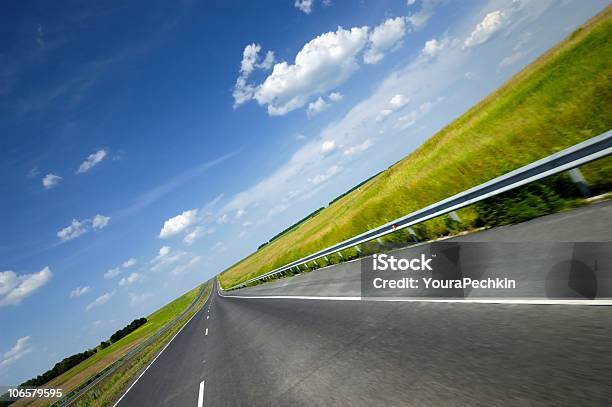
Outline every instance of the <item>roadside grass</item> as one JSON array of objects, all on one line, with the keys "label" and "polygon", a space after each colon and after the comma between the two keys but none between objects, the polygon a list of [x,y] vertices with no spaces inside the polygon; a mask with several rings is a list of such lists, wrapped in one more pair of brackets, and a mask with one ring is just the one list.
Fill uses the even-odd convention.
[{"label": "roadside grass", "polygon": [[[612,126],[612,82],[612,6],[608,7],[525,68],[502,86],[432,137],[406,157],[357,189],[338,200],[314,216],[223,272],[220,276],[222,287],[229,287],[421,208],[609,130]],[[612,186],[612,160],[608,157],[580,168],[593,191],[609,191]],[[452,234],[458,227],[446,215],[413,227],[417,233],[432,237]],[[458,211],[464,223],[476,227],[482,220],[482,208],[472,206]],[[390,242],[409,239],[405,230],[385,238]],[[568,198],[554,210],[562,210],[582,203]],[[343,257],[357,256],[354,248],[343,252]],[[329,264],[341,260],[338,255],[332,255]]]},{"label": "roadside grass", "polygon": [[[130,350],[154,334],[167,323],[176,317],[193,302],[202,286],[200,285],[167,304],[147,317],[148,322],[123,338],[104,349],[99,349],[94,355],[41,387],[49,387],[62,388],[66,394],[94,375],[119,359]],[[21,399],[11,405],[17,406],[41,406],[50,404],[48,400],[29,400]]]},{"label": "roadside grass", "polygon": [[[132,381],[136,378],[138,373],[150,362],[168,342],[203,305],[211,294],[213,284],[211,279],[207,284],[206,291],[191,312],[187,314],[174,326],[158,338],[150,345],[119,369],[93,388],[86,392],[74,405],[77,406],[90,406],[111,405],[117,400]],[[199,285],[198,290],[203,287]]]}]

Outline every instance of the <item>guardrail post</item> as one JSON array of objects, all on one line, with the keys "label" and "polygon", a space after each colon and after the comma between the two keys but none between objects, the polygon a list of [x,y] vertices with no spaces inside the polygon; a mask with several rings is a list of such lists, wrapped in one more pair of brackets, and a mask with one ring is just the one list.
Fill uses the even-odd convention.
[{"label": "guardrail post", "polygon": [[419,240],[414,231],[410,226],[408,229],[409,234],[414,242],[417,243],[419,242]]},{"label": "guardrail post", "polygon": [[341,252],[339,252],[341,251],[337,252],[338,256],[343,260],[344,260],[344,258]]},{"label": "guardrail post", "polygon": [[362,252],[362,251],[359,245],[355,246],[355,248],[359,256],[361,256]]},{"label": "guardrail post", "polygon": [[450,217],[455,221],[461,223],[461,219],[460,218],[456,212],[457,211],[453,211],[451,212],[450,213]]},{"label": "guardrail post", "polygon": [[328,266],[330,263],[328,256],[324,256],[325,261]]},{"label": "guardrail post", "polygon": [[317,259],[313,260],[313,262],[318,269],[319,265],[317,261],[315,260]]},{"label": "guardrail post", "polygon": [[568,171],[568,173],[572,181],[577,187],[582,195],[587,197],[591,195],[590,190],[586,181],[578,168],[575,168]]}]

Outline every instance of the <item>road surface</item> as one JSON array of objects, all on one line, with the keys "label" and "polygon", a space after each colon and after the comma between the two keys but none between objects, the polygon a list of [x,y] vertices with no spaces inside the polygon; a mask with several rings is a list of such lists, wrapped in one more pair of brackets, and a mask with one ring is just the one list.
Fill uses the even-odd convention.
[{"label": "road surface", "polygon": [[[221,297],[215,286],[214,294],[116,405],[121,406],[406,406],[470,405],[601,406],[612,401],[612,308],[603,306],[499,304],[419,302],[397,302]],[[523,237],[546,240],[555,229],[569,240],[610,240],[610,228],[605,231],[600,226],[611,222],[612,205],[607,203],[514,226],[483,232],[483,239]],[[301,277],[275,282],[275,294],[292,293],[292,284],[300,285]],[[259,296],[267,284],[235,292]],[[331,282],[337,277],[328,269],[306,275],[328,275]]]}]

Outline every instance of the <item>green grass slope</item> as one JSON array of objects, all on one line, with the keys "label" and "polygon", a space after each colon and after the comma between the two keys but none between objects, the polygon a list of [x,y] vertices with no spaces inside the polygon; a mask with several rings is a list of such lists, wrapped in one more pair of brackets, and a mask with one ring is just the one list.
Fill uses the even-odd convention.
[{"label": "green grass slope", "polygon": [[[511,79],[504,85],[432,137],[417,149],[395,165],[332,204],[318,214],[220,274],[221,286],[228,287],[360,233],[558,151],[610,129],[612,124],[610,109],[612,102],[612,10],[609,6]],[[612,177],[612,160],[606,159],[582,168],[589,182],[599,188],[609,188]],[[430,228],[445,229],[444,220],[431,222]],[[468,210],[464,216],[478,216]]]}]

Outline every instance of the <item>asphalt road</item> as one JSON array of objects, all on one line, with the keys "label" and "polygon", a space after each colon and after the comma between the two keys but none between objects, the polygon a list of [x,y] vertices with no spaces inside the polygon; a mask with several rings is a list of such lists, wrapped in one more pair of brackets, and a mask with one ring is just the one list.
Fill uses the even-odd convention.
[{"label": "asphalt road", "polygon": [[[436,406],[522,405],[534,406],[608,406],[612,398],[612,308],[604,306],[486,304],[471,303],[395,302],[221,297],[216,290],[214,294],[118,403],[119,406]],[[611,206],[606,204],[595,208],[553,216],[552,221],[564,234],[569,230],[558,223],[583,214],[608,216]],[[290,291],[291,281],[300,282],[299,277],[277,284],[276,294]],[[538,232],[552,218],[537,220]],[[581,224],[586,233],[599,233],[596,224],[590,229]]]}]

